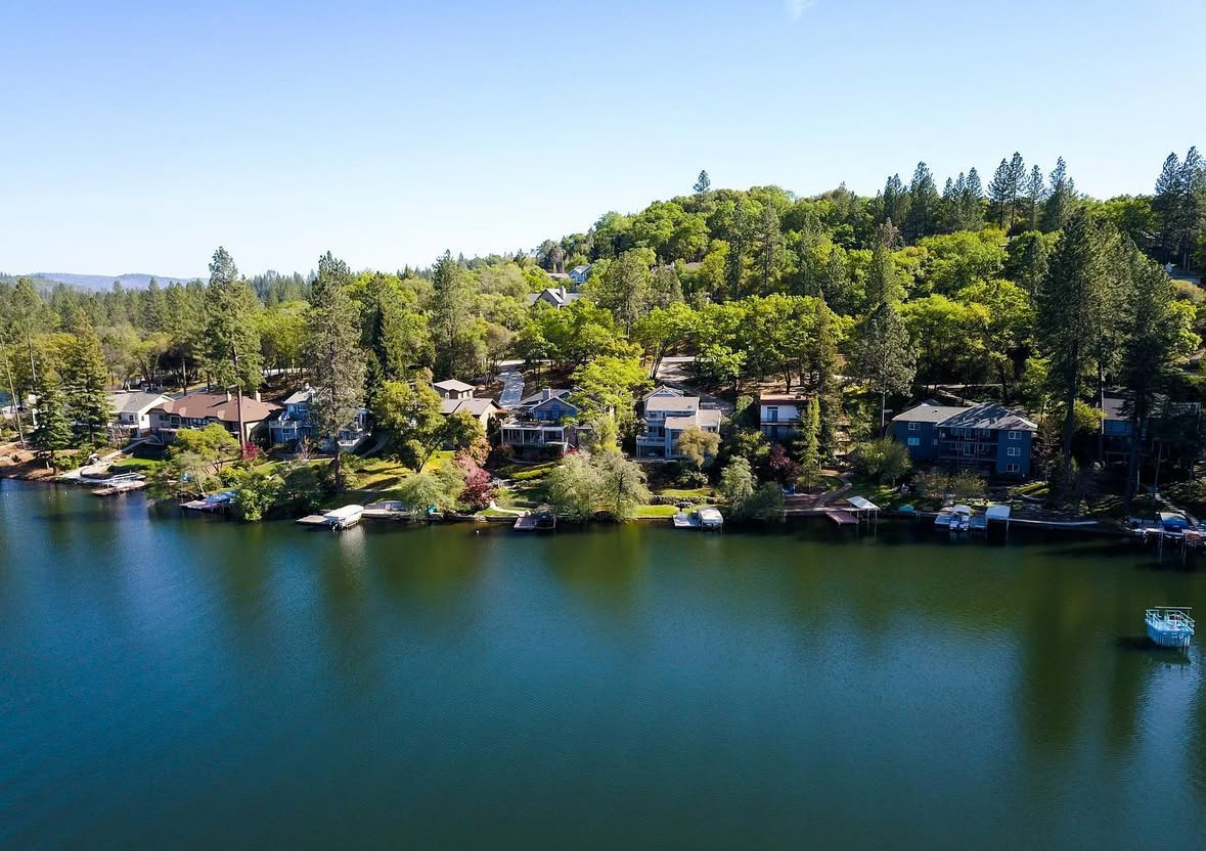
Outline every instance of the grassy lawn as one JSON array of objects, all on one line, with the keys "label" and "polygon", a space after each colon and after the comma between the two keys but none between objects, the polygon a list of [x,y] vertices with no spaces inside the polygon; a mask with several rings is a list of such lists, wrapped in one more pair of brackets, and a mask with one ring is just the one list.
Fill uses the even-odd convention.
[{"label": "grassy lawn", "polygon": [[452,450],[436,450],[431,455],[423,466],[421,472],[430,473],[435,472],[441,468],[447,463],[451,463],[455,454]]},{"label": "grassy lawn", "polygon": [[110,468],[110,472],[114,474],[131,473],[135,472],[148,473],[153,471],[163,465],[164,461],[152,459],[129,458],[121,461],[115,464]]},{"label": "grassy lawn", "polygon": [[646,505],[639,508],[637,514],[637,518],[669,518],[674,516],[679,510],[674,506],[650,505]]},{"label": "grassy lawn", "polygon": [[547,501],[547,491],[542,482],[536,482],[528,484],[522,484],[512,488],[500,488],[496,497],[496,502],[500,507],[518,510],[526,510],[535,509]]},{"label": "grassy lawn", "polygon": [[673,488],[668,488],[658,489],[654,491],[656,495],[675,498],[696,503],[706,502],[715,498],[715,492],[713,488],[709,487],[702,487],[693,489]]},{"label": "grassy lawn", "polygon": [[852,477],[852,489],[844,495],[845,497],[854,496],[860,496],[869,500],[882,508],[889,508],[909,500],[902,500],[901,496],[892,487],[858,477]]},{"label": "grassy lawn", "polygon": [[401,481],[411,473],[410,469],[399,462],[385,459],[372,459],[365,462],[357,472],[361,487],[368,489],[386,489],[397,486]]}]

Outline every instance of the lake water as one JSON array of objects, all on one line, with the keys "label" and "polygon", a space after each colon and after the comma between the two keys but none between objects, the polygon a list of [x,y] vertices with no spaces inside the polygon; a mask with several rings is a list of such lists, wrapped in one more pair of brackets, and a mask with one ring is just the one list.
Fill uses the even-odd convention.
[{"label": "lake water", "polygon": [[948,541],[907,526],[881,525],[874,539],[818,525],[767,534],[707,534],[641,526],[529,538],[504,529],[363,527],[339,535],[275,523],[252,526],[149,509],[140,494],[102,500],[72,489],[0,483],[0,847],[81,849],[450,848],[594,849],[607,848],[1139,849],[1171,840],[1206,848],[1206,690],[1199,643],[1184,655],[1143,648],[1143,608],[1154,604],[1206,605],[1206,570],[1113,543]]}]

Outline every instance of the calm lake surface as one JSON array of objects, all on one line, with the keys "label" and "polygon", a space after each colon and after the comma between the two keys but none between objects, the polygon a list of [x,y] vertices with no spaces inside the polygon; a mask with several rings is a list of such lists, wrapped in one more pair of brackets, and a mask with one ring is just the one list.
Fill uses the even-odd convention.
[{"label": "calm lake surface", "polygon": [[1200,637],[1187,655],[1143,648],[1143,608],[1161,603],[1206,606],[1206,565],[1099,542],[952,543],[903,525],[860,538],[819,525],[769,534],[702,534],[647,527],[525,537],[505,529],[364,527],[339,535],[275,523],[252,526],[149,509],[139,494],[103,500],[72,489],[0,482],[0,847],[84,849],[445,848],[613,848],[1138,849],[1176,839],[1186,848],[1206,848],[1206,693]]}]

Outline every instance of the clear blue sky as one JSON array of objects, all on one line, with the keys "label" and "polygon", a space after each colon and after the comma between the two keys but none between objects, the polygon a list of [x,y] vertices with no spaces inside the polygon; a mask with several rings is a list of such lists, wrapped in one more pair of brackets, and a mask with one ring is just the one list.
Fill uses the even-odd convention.
[{"label": "clear blue sky", "polygon": [[975,164],[987,180],[998,161],[1016,149],[1048,171],[1062,153],[1079,188],[1097,196],[1150,191],[1165,154],[1206,143],[1206,77],[1199,47],[1206,25],[1206,0],[1017,0],[1009,3],[966,0],[657,0],[484,2],[480,0],[123,2],[7,0],[0,5],[0,270],[199,275],[216,245],[225,244],[244,272],[309,270],[328,248],[359,269],[426,265],[444,248],[467,255],[534,247],[544,238],[586,229],[605,210],[636,211],[650,201],[689,191],[699,169],[707,167],[717,188],[774,183],[804,195],[846,183],[858,192],[873,193],[893,171],[907,180],[919,158],[927,161],[939,179]]}]

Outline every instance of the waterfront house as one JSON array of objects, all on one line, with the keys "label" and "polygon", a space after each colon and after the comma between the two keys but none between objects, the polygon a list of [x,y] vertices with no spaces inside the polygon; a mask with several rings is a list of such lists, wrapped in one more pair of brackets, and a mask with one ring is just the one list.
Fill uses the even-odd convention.
[{"label": "waterfront house", "polygon": [[928,400],[895,416],[889,426],[890,437],[907,447],[910,456],[916,464],[935,465],[953,469],[971,469],[983,475],[1019,478],[1027,477],[1030,472],[1033,437],[1037,427],[1033,422],[998,403],[988,402],[969,407],[947,406]]},{"label": "waterfront house", "polygon": [[[316,438],[316,427],[312,419],[311,407],[315,391],[307,385],[289,396],[283,401],[283,407],[268,422],[271,444],[285,444]],[[361,407],[353,421],[341,429],[335,440],[341,450],[350,451],[366,434],[368,414],[367,409]],[[327,437],[322,447],[323,451],[335,451],[331,439]]]},{"label": "waterfront house", "polygon": [[569,291],[563,286],[553,288],[547,288],[539,293],[529,294],[526,298],[529,306],[535,306],[539,301],[558,309],[567,307],[575,301],[582,297],[581,293]]},{"label": "waterfront house", "polygon": [[786,440],[798,433],[809,399],[805,394],[791,393],[764,393],[759,396],[760,430],[763,435],[772,440]]},{"label": "waterfront house", "polygon": [[151,433],[152,425],[151,411],[171,400],[162,394],[139,391],[133,392],[118,392],[108,394],[108,404],[111,415],[110,429],[119,440],[125,441],[145,437]]},{"label": "waterfront house", "polygon": [[[150,410],[152,435],[162,443],[167,444],[173,441],[177,432],[182,429],[200,429],[214,423],[220,424],[243,443],[250,441],[254,435],[265,429],[268,421],[281,409],[280,405],[261,401],[259,395],[239,397],[229,392],[217,393],[197,393],[186,395],[178,399],[168,399]],[[243,434],[239,435],[240,405],[243,419]]]},{"label": "waterfront house", "polygon": [[570,400],[571,390],[547,388],[538,393],[527,397],[509,411],[510,416],[501,424],[500,437],[502,443],[515,448],[536,447],[555,445],[563,449],[577,445],[577,435],[580,428],[575,423],[581,412]]},{"label": "waterfront house", "polygon": [[[1156,443],[1163,434],[1163,456],[1175,462],[1193,460],[1185,450],[1180,448],[1180,441],[1167,439],[1179,432],[1196,433],[1200,421],[1201,405],[1195,402],[1166,403],[1165,399],[1158,399],[1143,436],[1141,450],[1146,454],[1153,454],[1157,449]],[[1133,420],[1128,397],[1118,391],[1105,391],[1102,395],[1099,408],[1102,415],[1102,460],[1106,463],[1122,463],[1128,459],[1134,435]],[[1193,445],[1191,440],[1185,445]]]},{"label": "waterfront house", "polygon": [[475,386],[455,379],[449,379],[442,381],[433,383],[432,386],[442,399],[448,400],[471,399],[476,389]]},{"label": "waterfront house", "polygon": [[591,268],[591,264],[575,266],[568,274],[570,281],[579,286],[586,283]]},{"label": "waterfront house", "polygon": [[702,408],[700,397],[655,392],[645,397],[643,418],[644,432],[636,438],[636,456],[670,459],[680,458],[676,444],[682,433],[693,426],[709,432],[719,433],[722,417],[721,411],[713,408]]},{"label": "waterfront house", "polygon": [[484,398],[447,398],[441,399],[441,413],[446,417],[459,412],[468,412],[477,419],[484,429],[488,431],[491,421],[502,411],[493,400]]}]

